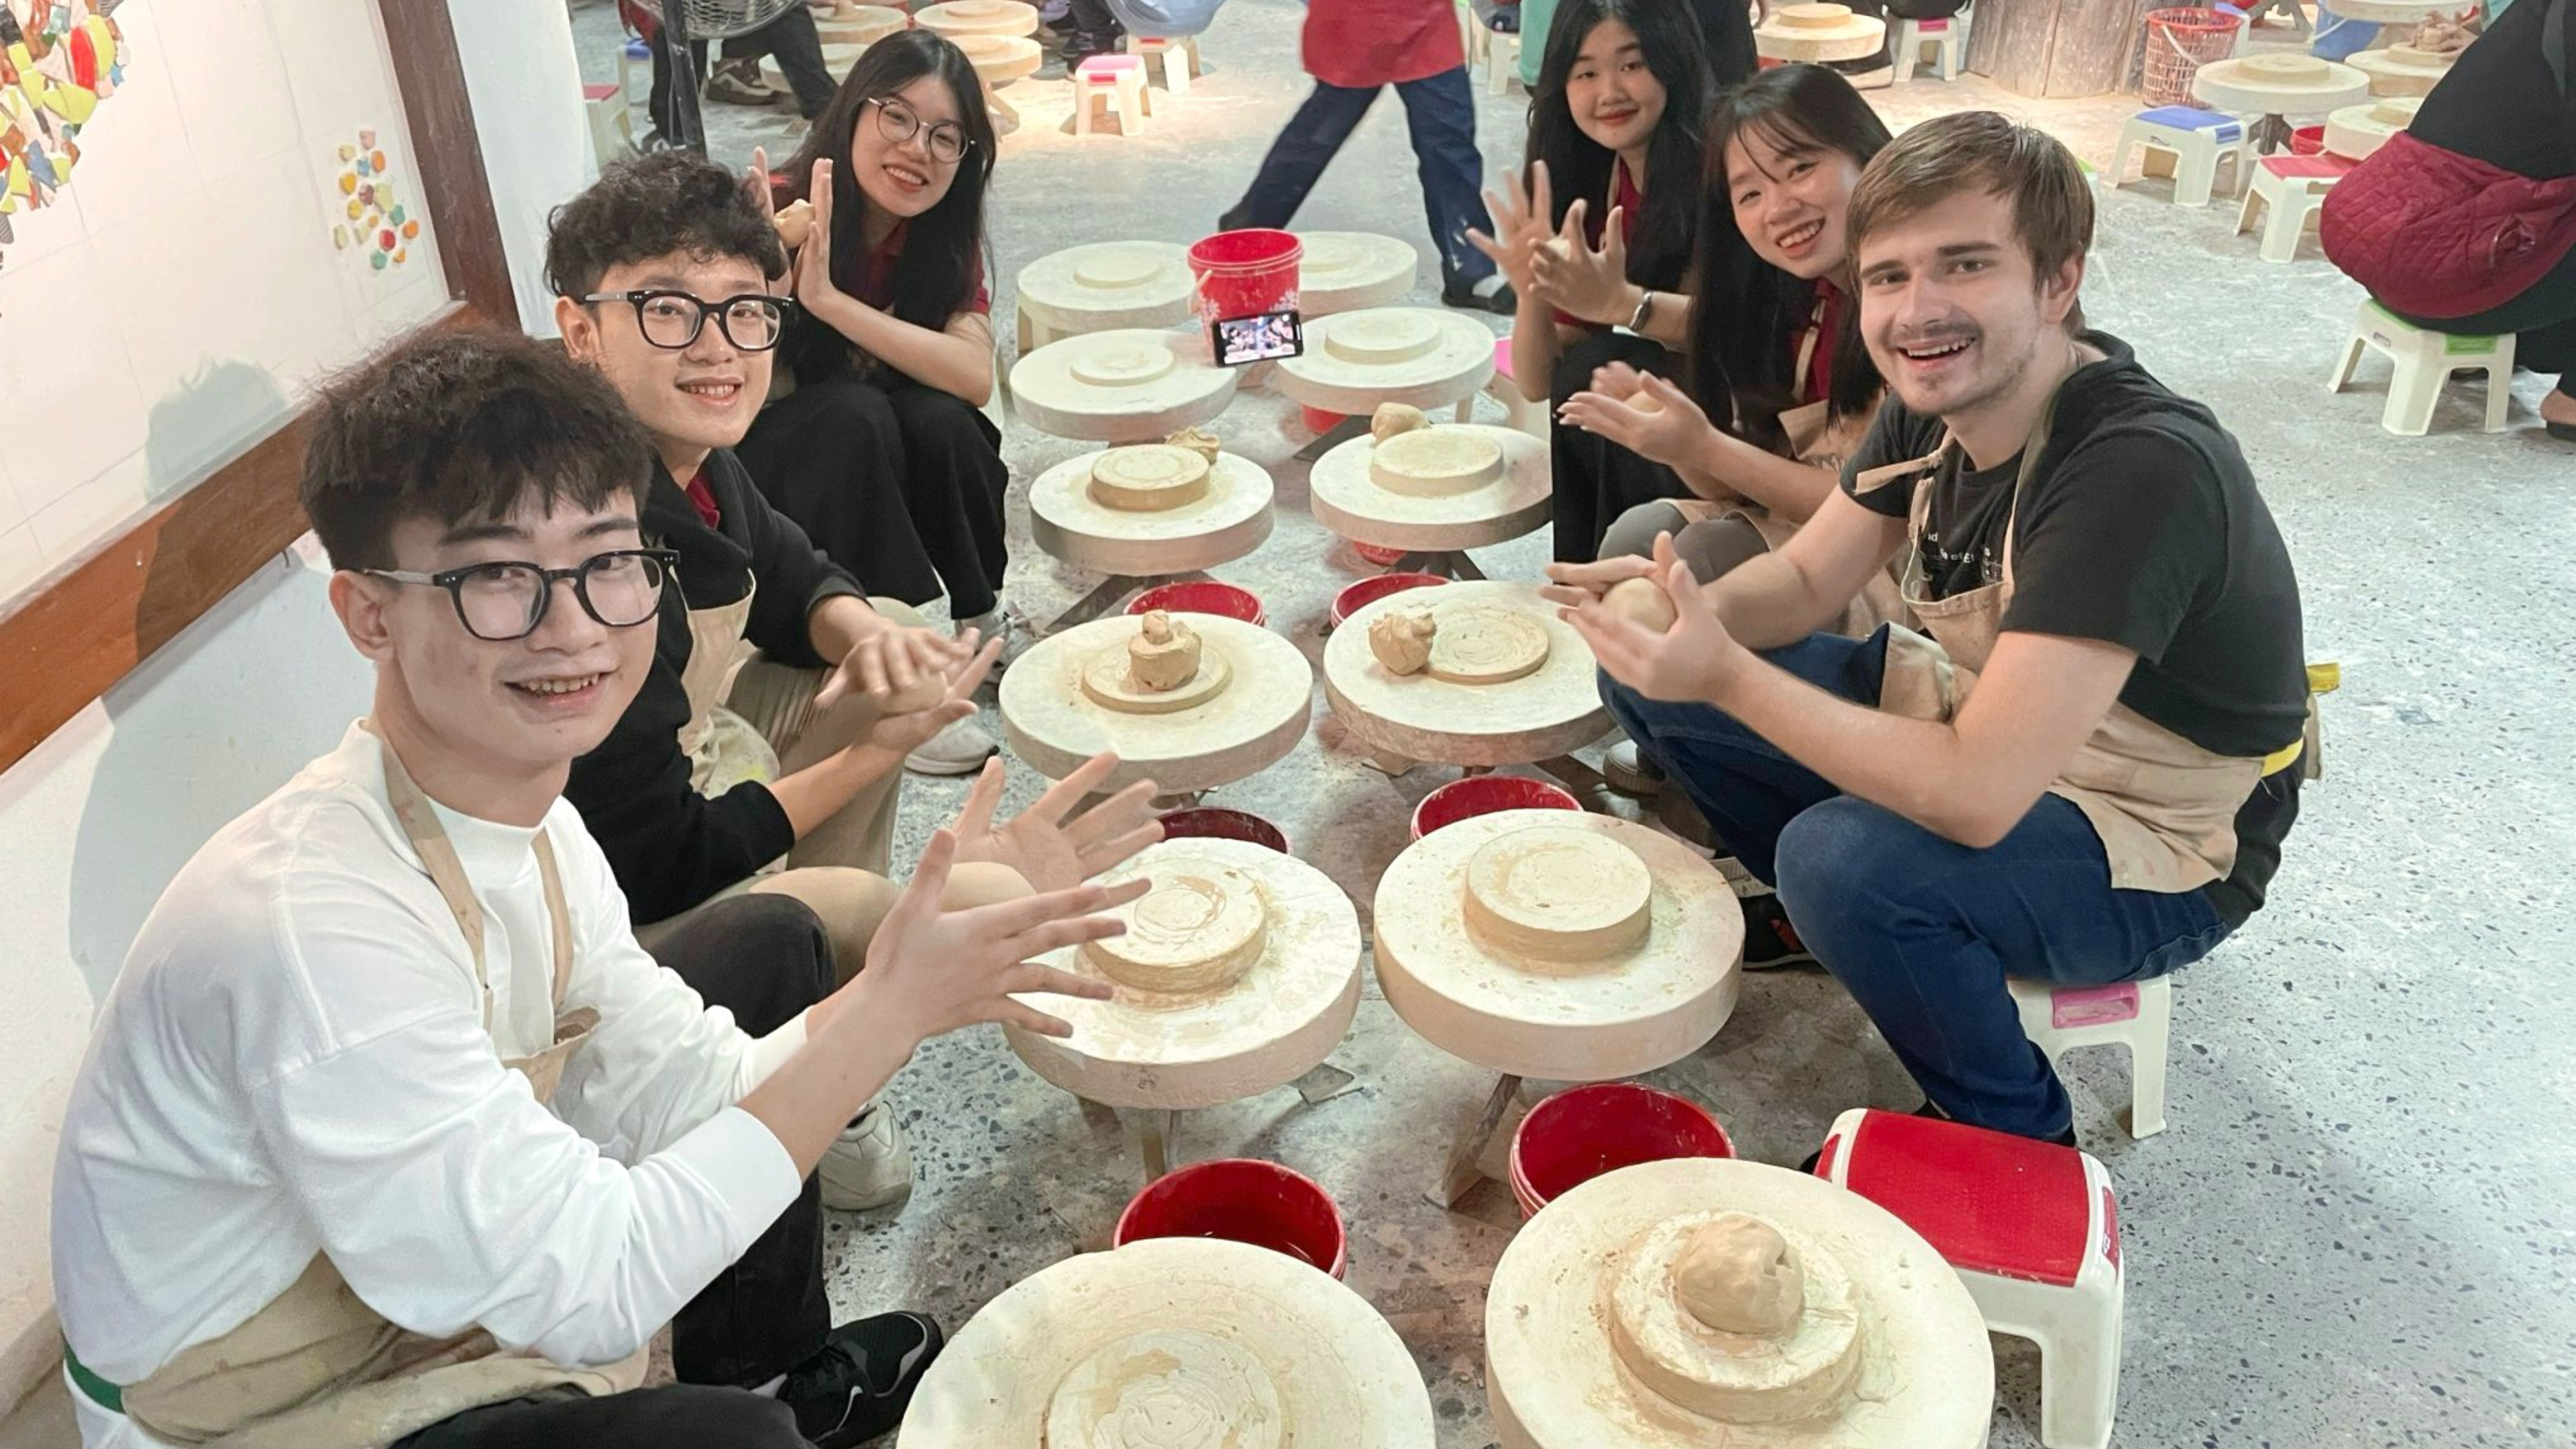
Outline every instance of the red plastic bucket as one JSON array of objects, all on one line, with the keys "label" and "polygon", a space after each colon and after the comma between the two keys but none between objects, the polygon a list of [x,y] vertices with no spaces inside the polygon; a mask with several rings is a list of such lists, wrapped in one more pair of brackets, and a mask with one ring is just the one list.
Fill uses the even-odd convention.
[{"label": "red plastic bucket", "polygon": [[2325,149],[2325,127],[2321,125],[2296,127],[2292,132],[2290,150],[2293,155],[2311,156],[2323,154]]},{"label": "red plastic bucket", "polygon": [[1415,572],[1380,574],[1356,581],[1338,592],[1330,608],[1330,621],[1336,628],[1362,608],[1392,594],[1415,588],[1442,585],[1449,581],[1438,575]]},{"label": "red plastic bucket", "polygon": [[1181,1168],[1151,1183],[1130,1202],[1115,1227],[1114,1247],[1150,1238],[1214,1237],[1242,1242],[1288,1255],[1341,1279],[1347,1266],[1347,1239],[1341,1215],[1330,1196],[1311,1179],[1274,1163],[1250,1159],[1218,1159]]},{"label": "red plastic bucket", "polygon": [[1483,775],[1462,778],[1433,790],[1417,806],[1412,817],[1411,838],[1416,841],[1441,828],[1474,817],[1503,810],[1526,809],[1581,810],[1580,803],[1571,793],[1553,784],[1517,776]]},{"label": "red plastic bucket", "polygon": [[1144,590],[1128,606],[1126,612],[1138,616],[1156,610],[1215,614],[1258,626],[1266,625],[1266,615],[1259,597],[1238,586],[1213,580],[1176,582]]},{"label": "red plastic bucket", "polygon": [[1533,1108],[1515,1132],[1509,1156],[1509,1178],[1525,1217],[1582,1183],[1609,1172],[1647,1162],[1690,1157],[1732,1158],[1732,1145],[1714,1117],[1696,1103],[1670,1093],[1630,1083],[1602,1083],[1573,1088],[1550,1097]]},{"label": "red plastic bucket", "polygon": [[1189,247],[1188,264],[1197,278],[1201,317],[1208,324],[1297,308],[1299,295],[1299,267],[1303,245],[1293,233],[1268,228],[1220,232]]},{"label": "red plastic bucket", "polygon": [[1283,831],[1270,821],[1249,812],[1219,807],[1199,807],[1168,812],[1159,817],[1165,839],[1204,838],[1242,841],[1259,845],[1284,854],[1291,853],[1289,842]]}]

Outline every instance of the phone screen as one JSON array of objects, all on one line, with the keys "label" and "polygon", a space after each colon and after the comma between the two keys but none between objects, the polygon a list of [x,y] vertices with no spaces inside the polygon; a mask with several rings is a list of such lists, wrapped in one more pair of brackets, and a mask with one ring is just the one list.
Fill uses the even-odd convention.
[{"label": "phone screen", "polygon": [[1217,363],[1232,368],[1260,361],[1303,355],[1302,325],[1298,314],[1291,309],[1249,317],[1219,321],[1211,328]]}]

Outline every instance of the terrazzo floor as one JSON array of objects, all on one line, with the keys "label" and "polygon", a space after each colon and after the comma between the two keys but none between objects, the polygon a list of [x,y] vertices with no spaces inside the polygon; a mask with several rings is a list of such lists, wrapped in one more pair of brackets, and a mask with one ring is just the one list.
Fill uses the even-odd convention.
[{"label": "terrazzo floor", "polygon": [[[2086,308],[2177,390],[2210,403],[2237,434],[2290,541],[2303,583],[2310,657],[2341,662],[2345,686],[2325,702],[2326,779],[2310,788],[2268,911],[2180,982],[2168,1132],[2133,1143],[2117,1125],[2129,1077],[2116,1052],[2078,1056],[2070,1073],[2083,1139],[2118,1182],[2129,1281],[2118,1444],[2140,1446],[2576,1445],[2575,1067],[2571,1067],[2570,773],[2555,744],[2576,736],[2561,557],[2576,528],[2576,453],[2539,433],[2533,408],[2546,379],[2520,379],[2509,432],[2478,434],[2479,385],[2454,386],[2428,439],[2395,439],[2378,428],[2385,367],[2340,398],[2322,388],[2361,292],[2308,249],[2294,265],[2263,265],[2228,204],[2179,210],[2158,182],[2105,195]],[[1310,1173],[1337,1197],[1352,1229],[1350,1284],[1388,1316],[1420,1360],[1447,1449],[1489,1444],[1479,1345],[1485,1284],[1516,1223],[1509,1192],[1489,1182],[1450,1212],[1422,1200],[1454,1121],[1474,1111],[1490,1079],[1411,1036],[1372,991],[1336,1060],[1362,1087],[1314,1107],[1287,1090],[1185,1119],[1178,1156],[1263,1155]],[[988,1028],[932,1043],[892,1087],[914,1146],[920,1185],[901,1215],[833,1223],[833,1295],[847,1313],[913,1305],[957,1325],[1008,1284],[1072,1253],[1100,1247],[1138,1177],[1117,1122],[1038,1081]],[[1234,0],[1203,41],[1212,72],[1139,139],[1066,135],[1068,89],[1054,67],[1008,92],[1025,124],[1003,143],[990,220],[1003,312],[1016,269],[1060,245],[1125,236],[1188,243],[1212,229],[1303,92],[1294,0]],[[1650,1080],[1712,1105],[1746,1157],[1794,1164],[1844,1107],[1912,1107],[1920,1098],[1857,1009],[1820,973],[1750,977],[1735,1017],[1710,1047]],[[1392,780],[1365,767],[1318,692],[1313,729],[1286,761],[1210,799],[1267,815],[1361,904],[1399,848],[1412,803],[1454,773],[1428,767]],[[1277,480],[1278,527],[1258,555],[1215,572],[1262,595],[1273,626],[1319,662],[1328,599],[1367,569],[1309,515],[1297,411],[1272,392],[1246,392],[1212,430]],[[1373,112],[1298,219],[1303,226],[1390,231],[1424,250],[1422,303],[1437,290],[1399,107],[1388,97]],[[1966,76],[1876,94],[1892,124],[1979,104],[2031,116],[2100,166],[2132,101],[2031,102]],[[1014,475],[1012,600],[1047,618],[1094,583],[1028,544],[1025,481],[1085,449],[1012,423],[1004,448]],[[1998,1449],[2037,1444],[2037,1354],[1999,1337]],[[740,163],[755,143],[786,149],[784,114],[709,108],[714,154]],[[962,783],[911,781],[896,856],[907,860],[962,798]],[[1487,170],[1518,156],[1526,97],[1479,94]],[[605,3],[575,8],[586,61],[601,76],[614,64],[615,20]],[[1546,552],[1538,535],[1477,555],[1491,577],[1531,578]],[[1012,800],[1032,798],[1040,782],[1015,763]]]}]

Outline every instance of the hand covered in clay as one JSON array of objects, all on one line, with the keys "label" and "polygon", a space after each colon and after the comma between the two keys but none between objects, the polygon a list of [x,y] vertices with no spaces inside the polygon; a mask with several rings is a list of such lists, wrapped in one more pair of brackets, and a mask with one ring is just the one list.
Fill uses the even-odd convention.
[{"label": "hand covered in clay", "polygon": [[1626,273],[1625,221],[1623,209],[1613,206],[1602,229],[1602,247],[1594,248],[1587,242],[1584,224],[1589,202],[1580,198],[1570,205],[1561,228],[1551,242],[1536,249],[1531,257],[1532,288],[1539,299],[1572,316],[1604,326],[1627,323],[1637,306]]},{"label": "hand covered in clay", "polygon": [[937,703],[936,697],[923,697],[927,682],[944,678],[953,679],[973,660],[979,635],[974,629],[953,639],[927,627],[906,627],[891,624],[866,636],[848,650],[834,674],[816,694],[816,708],[826,707],[850,692],[873,698],[896,713],[928,708]]},{"label": "hand covered in clay", "polygon": [[867,1018],[915,1043],[981,1022],[1000,1022],[1057,1038],[1071,1035],[1068,1023],[1012,998],[1030,992],[1103,1000],[1112,996],[1110,985],[1031,963],[1032,959],[1064,946],[1121,935],[1124,924],[1105,912],[1145,894],[1152,882],[1141,878],[1116,887],[1078,886],[963,910],[949,910],[942,904],[960,848],[955,830],[936,831],[908,886],[869,944],[865,969],[851,987],[865,996]]},{"label": "hand covered in clay", "polygon": [[1674,551],[1670,534],[1658,536],[1650,576],[1661,584],[1678,617],[1664,633],[1654,632],[1595,598],[1559,612],[1589,643],[1598,663],[1611,677],[1654,700],[1716,702],[1753,656],[1731,636],[1704,599],[1695,578]]},{"label": "hand covered in clay", "polygon": [[1554,238],[1547,219],[1552,211],[1552,194],[1547,165],[1543,161],[1530,166],[1530,182],[1525,189],[1519,174],[1505,172],[1502,195],[1488,189],[1482,194],[1497,230],[1493,236],[1472,228],[1466,233],[1469,243],[1494,260],[1516,292],[1526,294],[1532,291],[1534,256]]},{"label": "hand covered in clay", "polygon": [[[946,689],[935,702],[925,707],[882,714],[859,744],[882,750],[902,757],[928,743],[948,726],[972,715],[976,708],[973,697],[999,658],[1003,641],[994,638],[947,678]],[[890,696],[890,703],[898,705],[909,702],[898,696]],[[926,673],[919,679],[934,682],[940,676]]]},{"label": "hand covered in clay", "polygon": [[[1594,390],[1577,392],[1558,410],[1561,421],[1605,438],[1650,461],[1677,468],[1698,463],[1715,429],[1697,403],[1671,381],[1651,374],[1632,373],[1636,385],[1622,398]],[[1596,371],[1596,381],[1611,368]],[[1626,380],[1613,377],[1614,386]]]},{"label": "hand covered in clay", "polygon": [[1096,755],[1045,791],[1029,808],[997,828],[991,823],[1002,793],[1003,766],[999,757],[987,762],[971,789],[956,826],[961,859],[995,862],[1013,868],[1038,891],[1063,890],[1119,864],[1163,837],[1149,804],[1156,788],[1151,780],[1137,782],[1067,821],[1077,802],[1094,793],[1117,765],[1117,756],[1106,752]]}]

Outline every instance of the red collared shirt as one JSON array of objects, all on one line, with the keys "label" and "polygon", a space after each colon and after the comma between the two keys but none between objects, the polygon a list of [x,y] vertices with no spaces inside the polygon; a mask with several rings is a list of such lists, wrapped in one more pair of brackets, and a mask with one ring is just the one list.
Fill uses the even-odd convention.
[{"label": "red collared shirt", "polygon": [[1303,62],[1308,73],[1324,84],[1352,88],[1372,88],[1424,79],[1466,65],[1455,0],[1310,0],[1303,32]]}]

